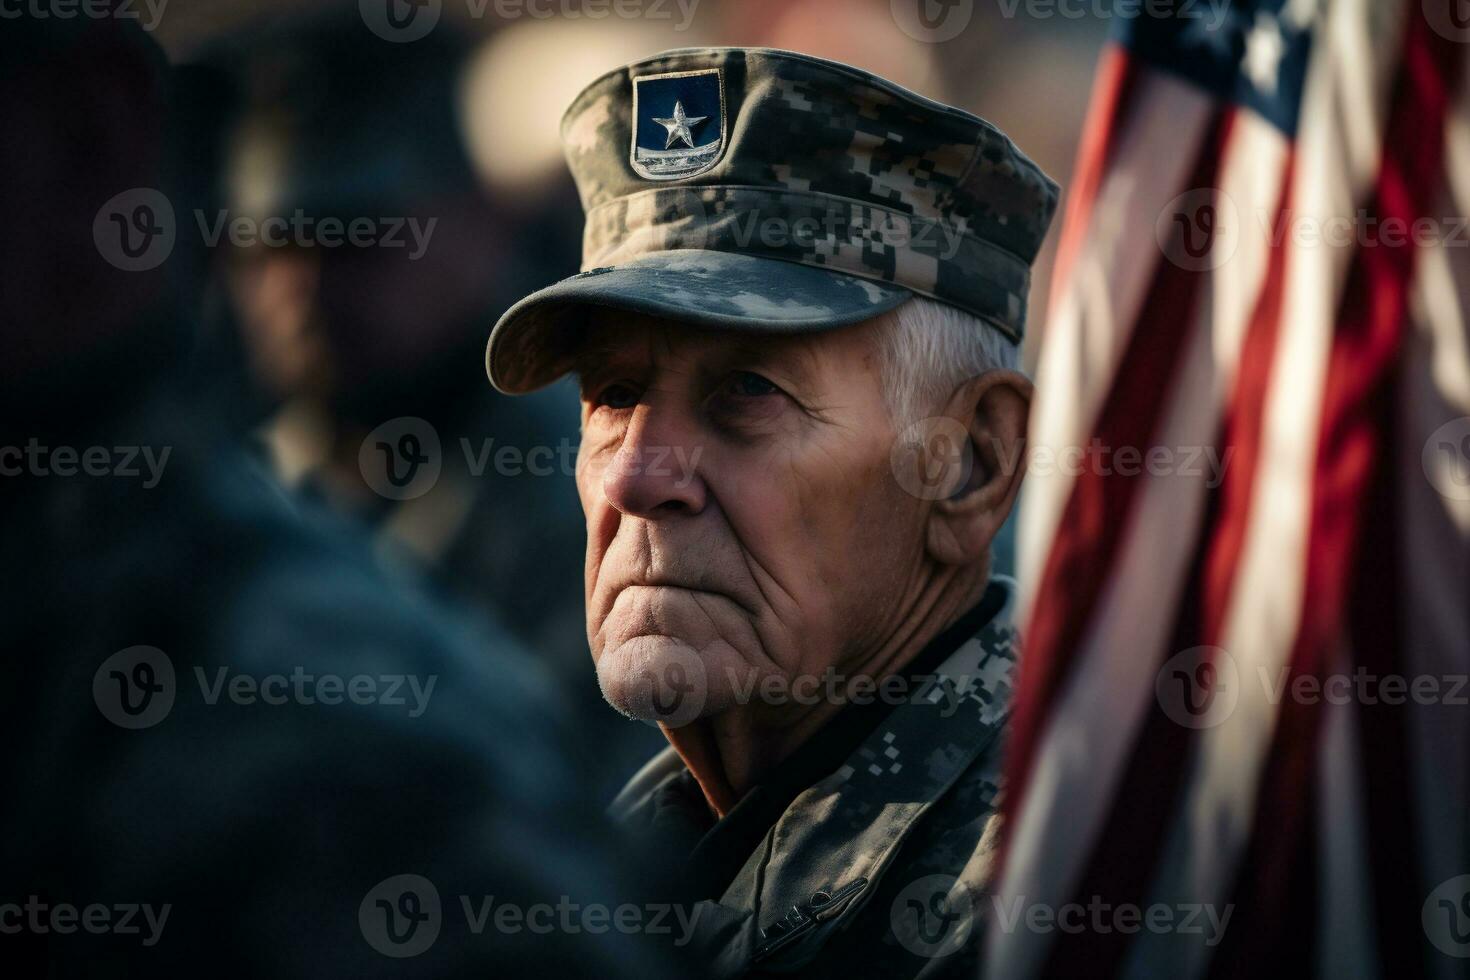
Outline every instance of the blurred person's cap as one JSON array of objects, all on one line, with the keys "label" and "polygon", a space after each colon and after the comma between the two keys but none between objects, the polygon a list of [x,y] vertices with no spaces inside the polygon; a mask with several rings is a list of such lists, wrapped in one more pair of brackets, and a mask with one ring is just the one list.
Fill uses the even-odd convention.
[{"label": "blurred person's cap", "polygon": [[311,216],[377,217],[401,213],[429,198],[477,186],[460,133],[456,104],[460,73],[470,48],[455,30],[440,30],[412,44],[393,43],[364,30],[355,4],[350,11],[335,8],[268,20],[257,28],[225,36],[201,56],[202,63],[223,72],[239,88],[239,113],[228,129],[225,183],[231,211],[262,219],[301,210]]},{"label": "blurred person's cap", "polygon": [[777,333],[818,332],[870,319],[918,294],[958,307],[1019,342],[1025,321],[1030,269],[1056,208],[1058,187],[997,128],[972,114],[926,99],[881,78],[841,63],[770,49],[709,48],[671,51],[616,70],[597,79],[576,98],[561,122],[563,142],[586,216],[582,272],[524,298],[499,319],[485,353],[489,377],[497,389],[515,395],[542,387],[570,370],[589,307],[657,315],[702,327]]}]

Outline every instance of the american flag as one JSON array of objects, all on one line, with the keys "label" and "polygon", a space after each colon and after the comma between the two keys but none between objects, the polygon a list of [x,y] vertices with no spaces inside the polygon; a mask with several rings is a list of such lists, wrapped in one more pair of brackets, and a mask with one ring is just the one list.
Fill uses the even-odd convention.
[{"label": "american flag", "polygon": [[[1039,368],[1019,550],[1026,644],[1008,754],[1007,835],[986,948],[987,975],[998,977],[1464,976],[1470,955],[1470,526],[1470,243],[1463,216],[1470,212],[1470,4],[1463,0],[1183,0],[1136,5],[1103,55],[1067,208]],[[1228,918],[1212,938],[1203,909]]]}]

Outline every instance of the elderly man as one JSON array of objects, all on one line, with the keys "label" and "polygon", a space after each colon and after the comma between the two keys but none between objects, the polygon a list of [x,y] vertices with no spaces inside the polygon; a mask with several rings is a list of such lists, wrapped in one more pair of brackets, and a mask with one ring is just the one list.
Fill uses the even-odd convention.
[{"label": "elderly man", "polygon": [[993,125],[842,64],[765,49],[691,49],[658,56],[603,75],[578,97],[562,122],[567,154],[587,213],[584,272],[522,300],[495,327],[486,356],[491,381],[507,394],[536,389],[571,371],[580,379],[583,433],[576,477],[589,531],[585,578],[588,638],[603,694],[622,713],[660,724],[670,743],[615,800],[613,814],[681,859],[675,894],[698,909],[697,953],[708,976],[784,973],[904,977],[970,967],[989,904],[1000,746],[1014,666],[1007,582],[990,576],[990,545],[1018,495],[1030,385],[1016,367],[1032,263],[1056,206],[1057,187]]}]

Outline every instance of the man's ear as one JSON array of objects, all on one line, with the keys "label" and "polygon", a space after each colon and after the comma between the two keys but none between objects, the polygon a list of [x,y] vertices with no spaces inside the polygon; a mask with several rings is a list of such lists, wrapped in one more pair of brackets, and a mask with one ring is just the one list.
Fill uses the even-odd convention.
[{"label": "man's ear", "polygon": [[1024,375],[1012,370],[992,370],[963,384],[956,390],[943,414],[951,418],[968,421],[970,466],[966,480],[952,495],[935,502],[928,517],[927,548],[934,560],[951,565],[970,565],[987,557],[991,544],[1013,508],[1025,471],[1025,445],[1032,384]]}]

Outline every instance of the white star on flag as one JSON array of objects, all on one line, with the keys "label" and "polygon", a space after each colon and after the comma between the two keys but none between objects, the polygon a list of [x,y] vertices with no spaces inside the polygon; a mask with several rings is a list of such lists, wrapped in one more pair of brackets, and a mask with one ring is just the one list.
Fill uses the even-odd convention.
[{"label": "white star on flag", "polygon": [[1255,24],[1247,37],[1246,51],[1243,65],[1245,73],[1258,90],[1264,94],[1275,95],[1279,84],[1279,72],[1286,48],[1279,21],[1268,13],[1258,12]]}]

